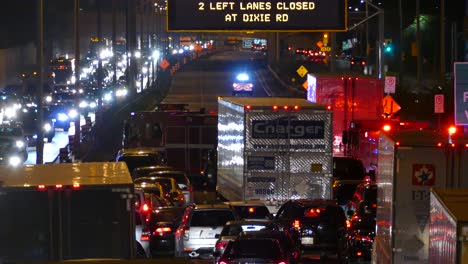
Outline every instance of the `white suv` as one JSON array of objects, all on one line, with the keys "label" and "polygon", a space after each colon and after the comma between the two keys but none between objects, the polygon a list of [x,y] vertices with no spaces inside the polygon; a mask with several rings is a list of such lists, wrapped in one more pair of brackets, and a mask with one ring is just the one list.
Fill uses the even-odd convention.
[{"label": "white suv", "polygon": [[187,207],[182,218],[182,222],[175,234],[175,257],[187,257],[194,258],[207,256],[211,257],[215,245],[217,240],[216,235],[220,234],[226,222],[240,219],[234,210],[230,205],[222,204],[214,204],[212,205],[194,205]]}]

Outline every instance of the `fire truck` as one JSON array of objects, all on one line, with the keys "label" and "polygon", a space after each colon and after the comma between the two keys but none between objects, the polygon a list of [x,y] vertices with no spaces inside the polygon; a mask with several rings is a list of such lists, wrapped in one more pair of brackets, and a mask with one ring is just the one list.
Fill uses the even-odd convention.
[{"label": "fire truck", "polygon": [[213,111],[206,112],[203,108],[197,112],[187,110],[187,104],[162,104],[157,106],[154,111],[148,111],[132,112],[128,118],[124,121],[124,126],[122,146],[125,150],[126,148],[145,147],[155,147],[165,152],[167,164],[172,167],[178,170],[184,171],[190,176],[202,176],[208,168],[207,163],[211,164],[208,158],[211,153],[216,150],[217,142],[217,113]]}]

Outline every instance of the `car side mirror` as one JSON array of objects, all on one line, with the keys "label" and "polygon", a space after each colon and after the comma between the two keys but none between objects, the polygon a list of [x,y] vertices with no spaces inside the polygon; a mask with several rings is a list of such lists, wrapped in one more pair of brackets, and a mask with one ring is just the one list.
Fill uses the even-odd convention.
[{"label": "car side mirror", "polygon": [[215,238],[219,239],[220,238],[220,234],[215,234]]}]

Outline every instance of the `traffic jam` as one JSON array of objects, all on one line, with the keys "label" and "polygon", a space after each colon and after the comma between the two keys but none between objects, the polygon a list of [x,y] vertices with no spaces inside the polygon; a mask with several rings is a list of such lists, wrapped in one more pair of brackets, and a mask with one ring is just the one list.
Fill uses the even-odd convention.
[{"label": "traffic jam", "polygon": [[[383,2],[371,0],[282,2],[167,1],[131,1],[112,1],[112,6],[75,2],[77,18],[96,11],[101,36],[101,12],[112,13],[115,32],[120,10],[125,16],[125,38],[83,38],[89,52],[76,52],[79,62],[63,52],[42,63],[40,72],[24,67],[20,85],[9,85],[0,92],[0,263],[142,263],[283,264],[334,263],[468,263],[468,182],[465,175],[468,170],[468,115],[466,111],[468,63],[456,63],[457,51],[446,59],[445,42],[458,42],[456,22],[450,20],[452,32],[446,34],[445,0],[433,7],[440,13],[440,55],[421,44],[420,23],[425,34],[431,30],[434,15],[420,15],[418,0],[416,23],[403,27],[403,3],[396,11],[387,7],[385,20]],[[86,121],[86,138],[75,138],[70,134],[68,144],[52,162],[30,164],[31,150],[57,141],[57,134],[73,131],[82,118]],[[392,31],[383,25],[398,12],[400,20],[399,40],[385,38]],[[440,76],[432,83],[428,79],[434,74],[440,65]],[[448,64],[453,64],[455,73],[445,71]],[[406,40],[412,50],[402,50]],[[369,7],[378,11],[369,15]]]}]

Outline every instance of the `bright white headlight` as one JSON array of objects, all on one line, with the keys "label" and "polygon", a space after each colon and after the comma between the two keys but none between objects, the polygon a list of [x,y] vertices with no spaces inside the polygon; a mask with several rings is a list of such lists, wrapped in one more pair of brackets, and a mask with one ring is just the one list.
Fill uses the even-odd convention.
[{"label": "bright white headlight", "polygon": [[10,157],[8,162],[10,163],[8,164],[15,167],[21,164],[21,158],[17,156],[13,156],[11,157]]},{"label": "bright white headlight", "polygon": [[7,118],[12,118],[16,117],[16,109],[13,107],[8,107],[6,108],[5,109],[5,113],[4,113]]},{"label": "bright white headlight", "polygon": [[58,116],[58,120],[60,121],[64,121],[68,120],[68,116],[67,115],[63,113],[59,113]]},{"label": "bright white headlight", "polygon": [[81,108],[85,108],[88,107],[88,103],[85,101],[81,101],[79,104],[80,109]]},{"label": "bright white headlight", "polygon": [[23,148],[25,145],[24,141],[18,140],[16,142],[16,147],[21,148]]},{"label": "bright white headlight", "polygon": [[51,124],[47,123],[43,125],[45,126],[43,127],[46,132],[47,132],[51,131],[52,127]]},{"label": "bright white headlight", "polygon": [[78,114],[77,110],[73,109],[69,111],[68,116],[73,119],[77,117],[78,115]]},{"label": "bright white headlight", "polygon": [[50,96],[46,96],[45,100],[47,100],[45,101],[49,103],[52,102],[52,96],[48,95]]}]

